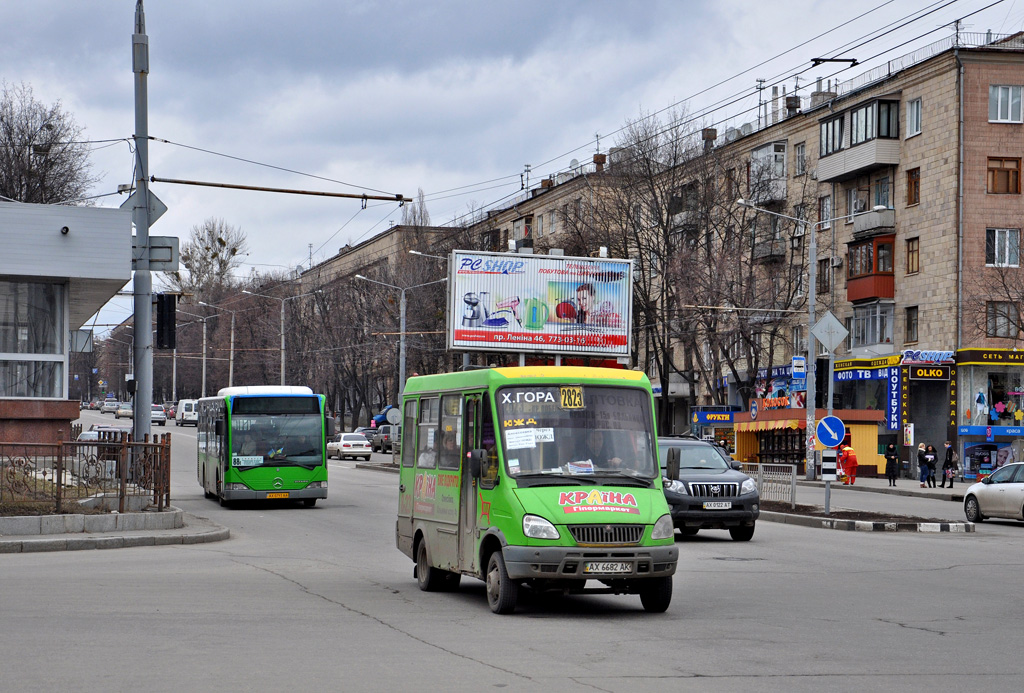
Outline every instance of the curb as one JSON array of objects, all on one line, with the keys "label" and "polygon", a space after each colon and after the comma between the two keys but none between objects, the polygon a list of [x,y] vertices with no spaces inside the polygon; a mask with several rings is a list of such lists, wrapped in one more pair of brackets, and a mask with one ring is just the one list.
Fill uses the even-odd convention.
[{"label": "curb", "polygon": [[393,465],[389,463],[370,463],[366,462],[360,463],[356,462],[355,468],[389,473],[399,473],[400,469],[400,465]]},{"label": "curb", "polygon": [[215,524],[204,518],[189,515],[190,522],[179,526],[172,530],[152,530],[147,533],[129,532],[101,535],[84,533],[28,537],[24,536],[5,539],[0,538],[0,554],[9,553],[34,553],[39,552],[129,548],[139,546],[190,545],[223,541],[230,538],[230,531],[226,528]]},{"label": "curb", "polygon": [[[909,489],[902,487],[874,487],[866,485],[859,486],[855,485],[844,485],[840,483],[833,482],[833,489],[838,485],[844,490],[851,490],[861,492],[877,493],[881,494],[942,500],[949,500],[955,502],[962,503],[964,499],[963,493],[948,496],[943,493],[931,493],[926,489]],[[797,485],[824,489],[824,482],[818,481],[796,480]]]},{"label": "curb", "polygon": [[975,533],[976,524],[966,522],[902,522],[895,520],[888,522],[876,522],[849,520],[841,520],[766,511],[760,511],[759,519],[768,521],[807,527],[848,531],[858,531],[877,532],[881,531],[894,532],[900,531],[938,533]]}]

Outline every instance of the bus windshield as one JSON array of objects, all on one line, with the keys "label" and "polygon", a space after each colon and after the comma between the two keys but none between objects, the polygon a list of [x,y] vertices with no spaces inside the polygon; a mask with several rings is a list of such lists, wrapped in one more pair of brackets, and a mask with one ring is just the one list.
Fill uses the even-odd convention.
[{"label": "bus windshield", "polygon": [[574,385],[508,387],[500,389],[496,394],[502,443],[508,472],[513,478],[534,475],[589,476],[595,475],[624,476],[648,480],[655,478],[659,472],[653,439],[652,420],[649,395],[642,390],[602,386]]},{"label": "bus windshield", "polygon": [[232,466],[243,466],[247,467],[267,465],[282,466],[287,465],[316,466],[322,464],[322,418],[317,414],[236,414],[231,416]]}]

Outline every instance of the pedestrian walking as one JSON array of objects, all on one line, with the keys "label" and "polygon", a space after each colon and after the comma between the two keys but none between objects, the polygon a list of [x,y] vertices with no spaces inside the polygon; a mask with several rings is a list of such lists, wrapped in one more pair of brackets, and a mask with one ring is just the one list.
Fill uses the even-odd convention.
[{"label": "pedestrian walking", "polygon": [[928,467],[925,459],[926,447],[924,443],[919,443],[917,453],[918,470],[919,474],[920,488],[926,488],[928,477]]},{"label": "pedestrian walking", "polygon": [[840,449],[840,461],[845,474],[844,485],[854,485],[856,478],[858,463],[856,453],[846,440]]},{"label": "pedestrian walking", "polygon": [[945,458],[942,466],[943,480],[939,488],[944,488],[948,479],[950,489],[953,489],[953,483],[957,469],[958,455],[952,447],[950,441],[945,441]]},{"label": "pedestrian walking", "polygon": [[937,452],[932,444],[926,445],[925,456],[924,454],[927,467],[927,471],[928,475],[927,484],[929,488],[935,488],[936,486],[935,480],[938,460]]},{"label": "pedestrian walking", "polygon": [[896,480],[899,468],[899,457],[895,445],[891,443],[887,445],[884,455],[886,461],[885,470],[886,476],[889,482],[889,486],[896,487]]}]

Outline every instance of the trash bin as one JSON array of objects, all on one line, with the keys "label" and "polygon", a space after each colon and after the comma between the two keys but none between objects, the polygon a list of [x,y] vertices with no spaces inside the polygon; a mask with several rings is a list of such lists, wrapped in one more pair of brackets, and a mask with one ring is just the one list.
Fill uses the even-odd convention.
[{"label": "trash bin", "polygon": [[911,479],[910,470],[910,464],[909,460],[901,461],[902,474],[902,478],[907,479]]}]

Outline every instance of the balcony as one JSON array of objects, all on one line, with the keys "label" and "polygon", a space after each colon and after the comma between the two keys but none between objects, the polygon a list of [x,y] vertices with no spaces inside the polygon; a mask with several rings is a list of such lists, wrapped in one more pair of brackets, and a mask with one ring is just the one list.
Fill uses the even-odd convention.
[{"label": "balcony", "polygon": [[899,164],[900,140],[896,139],[878,138],[836,152],[820,159],[816,171],[820,182],[832,182],[845,180],[876,168]]},{"label": "balcony", "polygon": [[878,232],[891,233],[895,227],[895,210],[888,209],[880,211],[874,211],[856,216],[854,219],[854,238],[871,236]]},{"label": "balcony", "polygon": [[762,241],[755,244],[753,250],[753,259],[756,261],[768,261],[781,260],[785,258],[787,249],[785,240],[777,239],[776,240]]},{"label": "balcony", "polygon": [[787,182],[785,178],[772,178],[759,181],[751,185],[751,189],[749,195],[750,202],[759,205],[769,204],[775,202],[785,202],[787,199]]},{"label": "balcony", "polygon": [[892,272],[870,274],[847,279],[847,301],[854,302],[869,299],[894,299],[894,276]]}]

